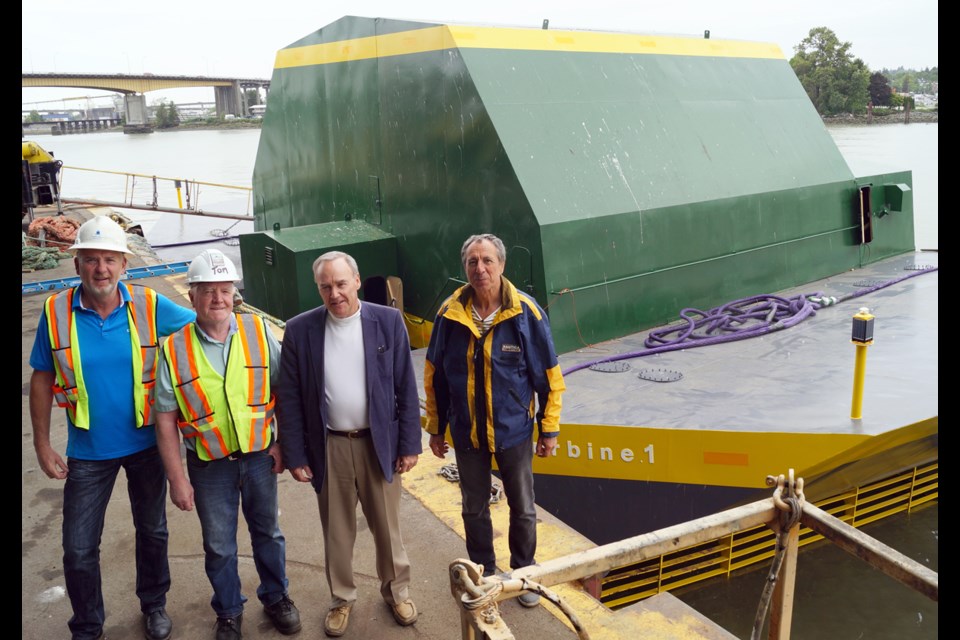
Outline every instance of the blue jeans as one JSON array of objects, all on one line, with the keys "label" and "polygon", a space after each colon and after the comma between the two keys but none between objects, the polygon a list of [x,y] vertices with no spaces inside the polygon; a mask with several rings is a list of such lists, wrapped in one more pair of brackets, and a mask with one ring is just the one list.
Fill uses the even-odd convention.
[{"label": "blue jeans", "polygon": [[67,591],[74,611],[68,624],[75,639],[97,637],[106,619],[101,588],[100,545],[106,511],[119,469],[125,469],[128,491],[136,534],[136,591],[144,614],[165,607],[166,594],[170,587],[170,576],[167,556],[166,479],[162,462],[156,446],[131,455],[109,460],[68,460],[68,474],[64,489],[63,526],[64,571]]},{"label": "blue jeans", "polygon": [[260,579],[257,596],[264,605],[274,604],[286,595],[288,582],[285,573],[285,540],[278,525],[277,476],[272,472],[273,458],[264,451],[241,456],[236,459],[227,458],[206,462],[200,460],[196,453],[187,451],[187,466],[202,530],[206,572],[214,592],[210,603],[218,617],[234,617],[242,613],[246,599],[242,594],[238,566],[237,528],[238,522],[238,504],[242,509],[251,538],[253,557]]},{"label": "blue jeans", "polygon": [[535,564],[536,539],[536,514],[532,468],[532,439],[528,438],[521,445],[492,453],[476,449],[455,449],[462,499],[462,517],[464,524],[467,551],[471,561],[484,566],[485,573],[492,575],[496,570],[492,525],[489,505],[491,486],[491,457],[495,457],[498,465],[505,495],[509,506],[509,530],[510,568],[514,569]]}]

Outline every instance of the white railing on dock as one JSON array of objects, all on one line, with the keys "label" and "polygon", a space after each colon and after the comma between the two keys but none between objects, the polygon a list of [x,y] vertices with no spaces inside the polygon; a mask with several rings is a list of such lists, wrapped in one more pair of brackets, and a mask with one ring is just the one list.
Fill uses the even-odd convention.
[{"label": "white railing on dock", "polygon": [[[241,220],[253,220],[251,187],[134,173],[69,166],[61,167],[59,188],[60,200],[65,203],[99,206],[146,211],[163,212]],[[65,184],[69,190],[68,171],[89,173],[123,178],[122,199],[117,201],[94,199],[88,197],[64,195]],[[223,211],[204,210],[201,206],[201,196],[206,200],[243,202],[243,213]],[[105,192],[120,193],[119,183],[111,189],[104,189]]]}]

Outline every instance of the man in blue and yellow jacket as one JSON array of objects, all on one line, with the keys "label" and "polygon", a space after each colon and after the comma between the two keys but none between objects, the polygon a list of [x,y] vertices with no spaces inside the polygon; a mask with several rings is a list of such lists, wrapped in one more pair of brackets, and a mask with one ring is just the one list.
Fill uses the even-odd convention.
[{"label": "man in blue and yellow jacket", "polygon": [[[532,464],[534,422],[538,425],[537,456],[548,457],[556,447],[564,383],[552,341],[547,315],[530,296],[518,291],[503,275],[506,256],[502,240],[486,233],[469,237],[461,249],[461,258],[469,283],[456,291],[440,308],[432,333],[425,364],[425,388],[427,400],[427,430],[431,435],[429,444],[435,456],[443,458],[447,449],[444,436],[449,425],[459,471],[467,549],[471,560],[484,566],[485,574],[492,575],[495,570],[492,525],[489,511],[491,458],[496,458],[510,507],[509,547],[511,569],[535,563],[536,533]],[[539,596],[528,592],[519,598],[522,605],[537,606]]]}]

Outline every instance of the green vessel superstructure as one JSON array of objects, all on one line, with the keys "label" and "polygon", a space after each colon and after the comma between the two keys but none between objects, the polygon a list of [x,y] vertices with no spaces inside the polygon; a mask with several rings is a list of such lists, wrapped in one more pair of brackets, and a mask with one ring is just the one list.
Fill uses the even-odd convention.
[{"label": "green vessel superstructure", "polygon": [[[278,52],[254,175],[256,232],[240,237],[247,298],[283,319],[321,303],[308,265],[325,250],[341,249],[356,257],[364,282],[363,299],[403,306],[414,346],[425,346],[436,309],[463,280],[459,246],[472,233],[495,233],[508,247],[505,275],[544,306],[566,376],[559,448],[553,457],[534,460],[538,504],[596,542],[610,542],[722,510],[769,492],[764,477],[792,469],[808,480],[809,499],[833,498],[864,509],[848,518],[855,525],[934,501],[938,498],[937,256],[903,255],[914,251],[912,173],[854,176],[778,47],[767,44],[644,35],[446,25],[345,17]],[[577,369],[593,360],[630,356],[646,347],[646,329],[673,320],[684,307],[706,309],[745,297],[771,293],[793,296],[816,292],[842,300],[879,279],[898,283],[821,311],[798,326],[744,342],[672,351],[630,362],[633,367],[665,368],[676,382],[663,385],[633,370],[611,373]],[[864,418],[849,419],[850,317],[860,305],[876,307],[881,337],[872,348]],[[689,580],[673,575],[677,562],[663,556],[653,577],[633,566],[623,573],[644,584],[605,582],[601,600],[616,607]],[[762,553],[738,548],[718,554],[721,571],[696,548],[689,559],[703,579],[755,561]],[[889,480],[895,473],[911,478],[905,489]],[[413,354],[418,375],[423,374],[423,348]],[[903,271],[930,271],[901,282]]]},{"label": "green vessel superstructure", "polygon": [[[547,307],[559,351],[637,331],[672,318],[681,306],[709,306],[738,296],[782,289],[913,249],[911,174],[854,177],[786,61],[776,45],[628,34],[469,27],[345,17],[278,52],[254,175],[256,229],[263,232],[242,240],[248,297],[279,316],[316,306],[308,273],[285,271],[285,257],[343,247],[317,224],[352,225],[351,237],[395,237],[396,265],[359,263],[363,276],[396,276],[402,280],[404,309],[427,320],[463,278],[458,247],[470,233],[497,233],[509,248],[506,275]],[[860,244],[858,188],[869,184],[874,215],[872,243]],[[350,246],[363,255],[362,241]],[[294,235],[299,248],[286,247]]]}]

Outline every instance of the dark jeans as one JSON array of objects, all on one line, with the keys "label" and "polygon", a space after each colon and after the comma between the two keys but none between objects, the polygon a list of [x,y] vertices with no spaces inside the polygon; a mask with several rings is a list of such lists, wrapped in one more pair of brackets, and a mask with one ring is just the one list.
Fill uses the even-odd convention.
[{"label": "dark jeans", "polygon": [[136,591],[144,614],[165,607],[170,578],[167,554],[168,533],[165,509],[166,493],[166,477],[158,450],[154,447],[131,455],[115,459],[94,461],[71,459],[67,462],[69,470],[64,489],[63,526],[64,571],[67,591],[74,611],[68,624],[75,639],[97,637],[104,623],[105,616],[101,585],[100,558],[100,544],[107,506],[120,468],[125,469],[128,491],[136,534]]},{"label": "dark jeans", "polygon": [[491,457],[496,459],[510,512],[509,527],[510,568],[514,569],[534,564],[536,547],[536,516],[532,467],[532,440],[528,439],[519,446],[493,453],[474,449],[459,449],[455,451],[459,473],[462,498],[462,516],[465,530],[467,551],[472,562],[483,565],[486,573],[493,573],[496,569],[493,534],[489,505],[491,485]]},{"label": "dark jeans", "polygon": [[207,462],[201,461],[193,451],[187,451],[187,466],[202,530],[206,572],[214,591],[210,604],[219,618],[235,617],[241,613],[246,600],[241,591],[241,582],[238,571],[238,510],[241,505],[251,539],[253,559],[260,578],[257,594],[264,606],[274,604],[287,594],[287,580],[285,573],[285,540],[278,525],[277,475],[272,472],[273,458],[265,451],[242,456],[235,460],[225,458]]}]

